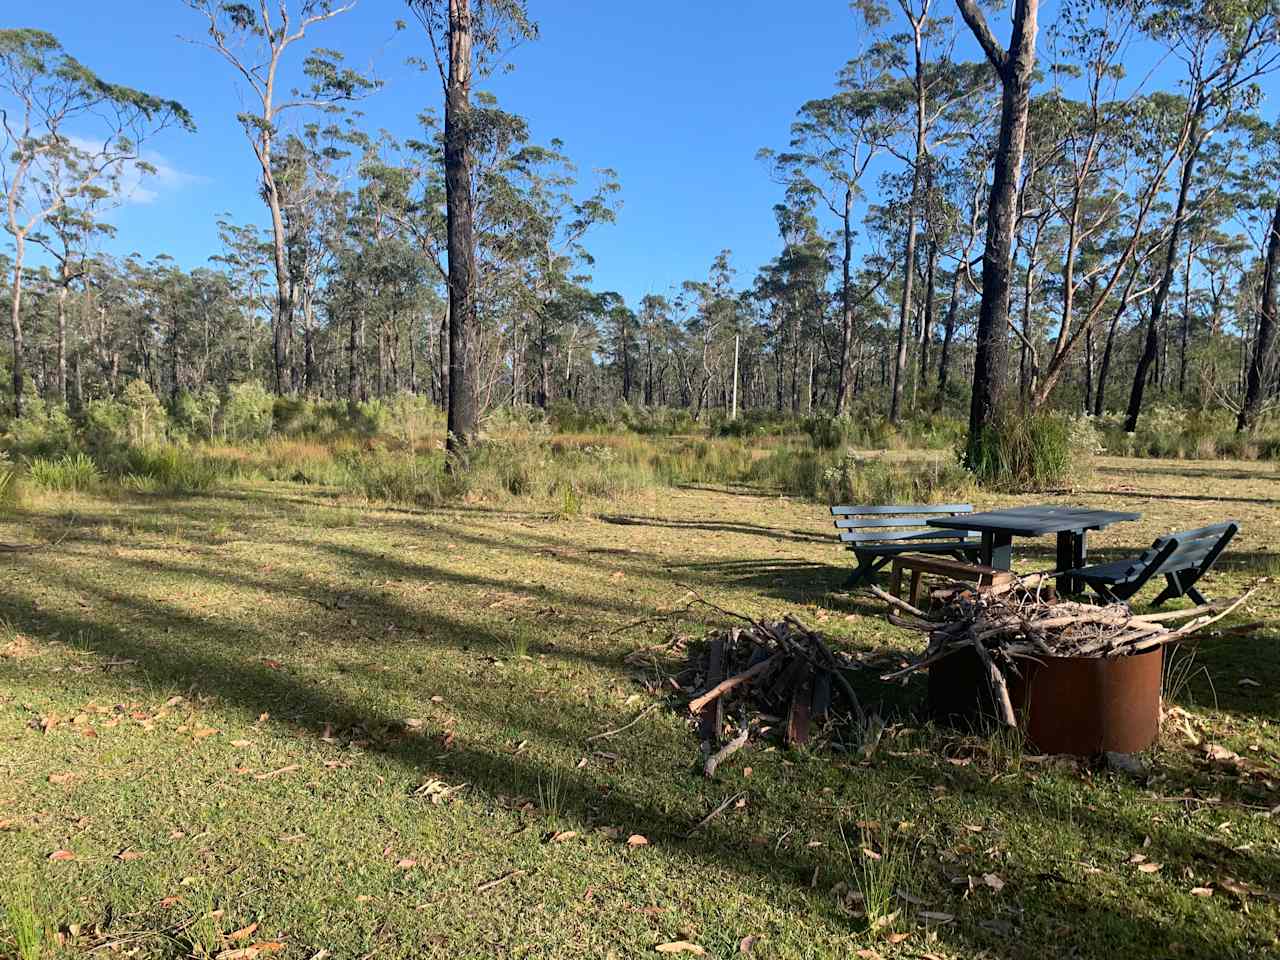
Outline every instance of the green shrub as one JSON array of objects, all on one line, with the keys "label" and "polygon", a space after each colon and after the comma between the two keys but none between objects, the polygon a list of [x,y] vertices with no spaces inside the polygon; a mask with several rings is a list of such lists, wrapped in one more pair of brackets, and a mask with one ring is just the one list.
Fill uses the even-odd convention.
[{"label": "green shrub", "polygon": [[27,473],[29,481],[34,485],[43,489],[56,492],[87,492],[96,489],[100,484],[102,476],[97,464],[85,453],[75,453],[54,459],[38,457],[29,461]]},{"label": "green shrub", "polygon": [[274,421],[274,398],[259,382],[248,382],[230,386],[223,398],[219,417],[222,438],[240,441],[263,439],[271,433]]},{"label": "green shrub", "polygon": [[98,399],[89,402],[83,410],[82,433],[85,443],[90,452],[97,456],[103,455],[117,447],[127,446],[130,441],[128,428],[130,415],[129,409],[122,402],[112,399]]},{"label": "green shrub", "polygon": [[127,466],[124,472],[124,481],[127,486],[139,492],[180,494],[206,492],[218,484],[226,468],[213,459],[202,455],[192,448],[173,444],[168,444],[142,448],[131,448],[127,454]]},{"label": "green shrub", "polygon": [[1016,492],[1042,491],[1067,487],[1086,478],[1092,470],[1092,458],[1101,448],[1094,425],[1086,418],[1074,419],[1058,414],[1042,413],[1031,415],[1005,415],[983,433],[967,452],[968,467],[981,485],[989,489]]},{"label": "green shrub", "polygon": [[212,439],[216,432],[216,424],[221,402],[217,392],[211,388],[207,388],[197,393],[183,391],[175,398],[171,415],[174,426],[189,439]]},{"label": "green shrub", "polygon": [[19,505],[21,501],[21,482],[18,467],[9,460],[4,454],[0,451],[0,516],[12,513]]},{"label": "green shrub", "polygon": [[121,400],[126,410],[126,429],[128,441],[131,445],[144,446],[161,442],[167,437],[169,427],[168,418],[163,407],[147,383],[140,379],[135,379],[128,384],[122,393]]},{"label": "green shrub", "polygon": [[51,458],[74,452],[78,449],[74,424],[64,407],[60,404],[49,403],[38,397],[33,397],[26,400],[22,417],[10,421],[4,443],[10,451],[20,456]]}]

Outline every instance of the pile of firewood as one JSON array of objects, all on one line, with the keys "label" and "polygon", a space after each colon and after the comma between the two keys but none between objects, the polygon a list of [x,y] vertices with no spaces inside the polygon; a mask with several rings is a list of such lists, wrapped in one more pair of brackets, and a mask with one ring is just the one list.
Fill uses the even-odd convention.
[{"label": "pile of firewood", "polygon": [[[734,614],[747,625],[709,635],[705,652],[698,664],[703,692],[688,704],[690,714],[697,718],[704,756],[704,773],[710,778],[723,760],[746,744],[751,732],[748,714],[759,722],[763,719],[785,720],[785,740],[792,744],[808,743],[812,725],[839,714],[862,714],[856,694],[841,671],[856,666],[846,655],[833,651],[821,636],[790,616],[776,623],[760,622]],[[739,718],[737,736],[719,748],[727,712],[736,707]]]},{"label": "pile of firewood", "polygon": [[[889,681],[926,667],[965,649],[976,654],[985,668],[1000,720],[1013,727],[1016,723],[1006,681],[1006,673],[1017,673],[1016,657],[1118,657],[1138,654],[1187,639],[1191,634],[1233,613],[1254,591],[1250,590],[1233,601],[1136,616],[1125,603],[1102,605],[1047,599],[1041,590],[1030,588],[997,592],[958,588],[933,594],[941,603],[940,611],[931,618],[907,602],[873,586],[872,591],[890,606],[889,622],[929,634],[925,652],[906,668],[882,676]],[[1259,626],[1236,627],[1234,633]]]}]

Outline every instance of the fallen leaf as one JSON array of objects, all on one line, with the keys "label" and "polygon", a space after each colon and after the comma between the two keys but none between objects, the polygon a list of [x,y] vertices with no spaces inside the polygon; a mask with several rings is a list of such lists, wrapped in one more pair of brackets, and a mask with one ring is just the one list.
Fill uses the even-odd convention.
[{"label": "fallen leaf", "polygon": [[146,852],[134,850],[127,848],[116,854],[116,859],[125,862],[129,862],[138,860],[147,856]]},{"label": "fallen leaf", "polygon": [[47,859],[50,861],[70,861],[75,859],[75,854],[68,850],[60,849],[51,853]]},{"label": "fallen leaf", "polygon": [[880,954],[875,950],[868,948],[864,948],[856,951],[856,956],[864,960],[881,960]]},{"label": "fallen leaf", "polygon": [[666,954],[687,953],[698,956],[703,956],[706,952],[702,946],[688,941],[681,940],[658,945],[655,949],[657,952]]},{"label": "fallen leaf", "polygon": [[209,727],[204,727],[193,732],[193,738],[198,739],[206,738],[220,733],[217,729]]},{"label": "fallen leaf", "polygon": [[295,771],[302,768],[299,764],[293,764],[268,772],[255,775],[255,780],[264,780]]},{"label": "fallen leaf", "polygon": [[1238,680],[1238,685],[1249,687],[1261,687],[1261,683],[1249,677],[1245,677]]},{"label": "fallen leaf", "polygon": [[1146,862],[1138,865],[1139,871],[1145,873],[1154,873],[1162,869],[1162,864],[1154,862]]},{"label": "fallen leaf", "polygon": [[626,842],[628,846],[633,847],[645,846],[649,844],[647,838],[639,834],[632,834]]},{"label": "fallen leaf", "polygon": [[910,933],[905,932],[890,933],[887,938],[891,944],[897,944],[906,940],[910,937]]},{"label": "fallen leaf", "polygon": [[283,666],[282,662],[274,659],[264,658],[262,662],[267,667],[270,669],[277,670],[282,668]]},{"label": "fallen leaf", "polygon": [[255,949],[260,953],[273,953],[281,951],[285,949],[286,944],[278,941],[265,941],[263,942],[258,942],[252,945],[250,949]]},{"label": "fallen leaf", "polygon": [[397,861],[396,866],[402,869],[410,869],[416,866],[418,862],[414,859],[408,858],[403,858]]},{"label": "fallen leaf", "polygon": [[1005,881],[997,875],[992,873],[983,874],[983,882],[995,892],[1001,891],[1005,885]]},{"label": "fallen leaf", "polygon": [[557,843],[564,842],[572,839],[579,835],[576,831],[568,830],[570,831],[560,831],[553,834],[550,838],[550,842]]},{"label": "fallen leaf", "polygon": [[241,739],[230,741],[230,745],[237,748],[245,748],[252,745],[252,741]]},{"label": "fallen leaf", "polygon": [[259,923],[255,922],[230,933],[226,934],[226,939],[232,941],[245,940],[250,936],[258,929]]},{"label": "fallen leaf", "polygon": [[751,952],[756,944],[762,939],[761,935],[752,934],[745,937],[740,940],[738,951],[741,954],[747,954]]},{"label": "fallen leaf", "polygon": [[1191,895],[1199,897],[1212,897],[1213,891],[1211,887],[1198,886],[1190,889]]},{"label": "fallen leaf", "polygon": [[47,779],[49,783],[63,785],[72,782],[76,776],[72,771],[60,774],[50,774]]}]

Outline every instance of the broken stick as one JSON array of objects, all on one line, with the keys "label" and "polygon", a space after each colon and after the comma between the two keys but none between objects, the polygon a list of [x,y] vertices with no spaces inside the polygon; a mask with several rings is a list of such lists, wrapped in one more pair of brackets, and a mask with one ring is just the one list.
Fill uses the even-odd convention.
[{"label": "broken stick", "polygon": [[709,703],[718,697],[766,672],[782,659],[780,654],[776,654],[744,671],[722,681],[710,690],[691,701],[688,706],[690,713],[697,714]]}]

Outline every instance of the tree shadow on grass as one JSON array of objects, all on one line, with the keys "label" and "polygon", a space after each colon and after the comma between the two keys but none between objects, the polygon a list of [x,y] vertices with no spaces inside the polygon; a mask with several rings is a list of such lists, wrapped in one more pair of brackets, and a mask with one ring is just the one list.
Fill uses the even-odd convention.
[{"label": "tree shadow on grass", "polygon": [[[312,731],[329,721],[372,729],[395,729],[404,718],[293,673],[265,666],[253,656],[293,632],[342,628],[313,616],[292,614],[272,625],[270,638],[256,622],[205,620],[165,603],[130,595],[128,574],[115,587],[77,574],[64,558],[24,557],[19,562],[45,581],[62,583],[79,595],[129,611],[129,630],[96,622],[89,613],[61,613],[24,596],[21,584],[0,596],[0,615],[20,630],[42,637],[79,638],[80,645],[103,655],[135,660],[153,682],[184,692],[192,683],[251,718],[268,711]],[[569,775],[568,816],[581,824],[620,823],[692,858],[762,882],[780,895],[806,890],[816,867],[828,878],[848,868],[836,851],[821,847],[780,858],[749,843],[740,825],[726,818],[687,839],[688,827],[728,789],[691,778],[683,755],[671,761],[669,776],[688,779],[685,809],[674,811],[642,789],[621,787],[606,771],[590,766]],[[1238,945],[1188,919],[1167,920],[1132,915],[1063,884],[1037,889],[1049,915],[1036,921],[1030,942],[1017,942],[977,926],[941,930],[941,938],[968,950],[976,943],[1003,957],[1040,957],[1063,940],[1044,924],[1082,925],[1077,944],[1086,955],[1104,956],[1111,937],[1152,945],[1152,956],[1174,941],[1192,947],[1190,955],[1243,956]],[[416,623],[413,633],[426,650],[440,644],[502,649],[509,640],[494,626],[481,626],[435,608],[428,612],[396,603],[366,583],[378,577],[450,578],[449,583],[476,589],[511,590],[509,579],[465,575],[355,547],[311,544],[331,551],[356,572],[348,589],[359,612],[392,623]],[[372,747],[415,776],[436,775],[467,782],[488,802],[512,793],[535,794],[537,785],[561,768],[526,753],[505,753],[491,745],[462,743],[445,752],[438,738],[401,737],[377,741]],[[545,703],[509,697],[500,710],[476,720],[570,750],[591,734],[632,720],[635,712],[564,703],[549,711]],[[901,783],[899,799],[929,817],[939,770],[933,765],[893,757],[881,777]],[[984,778],[968,778],[961,786],[1009,816],[1046,819],[1030,797],[1012,784],[984,785]],[[290,588],[288,578],[252,574],[243,569],[210,571],[189,566],[182,574],[246,591],[276,592]],[[626,609],[558,587],[555,602],[611,620]],[[629,673],[617,652],[576,649],[555,654],[584,660],[623,681]],[[1264,885],[1277,866],[1260,853],[1228,862],[1236,877]],[[703,583],[731,583],[737,572],[752,578],[751,561],[738,561],[738,568],[710,566],[698,572]],[[855,927],[825,896],[812,899],[812,913],[837,929]],[[780,573],[795,580],[781,589],[788,598],[812,578],[812,566],[798,559]],[[130,575],[171,571],[176,559],[130,560]],[[378,680],[394,689],[420,688],[434,678],[382,674]],[[1102,811],[1091,811],[1093,831],[1102,843],[1115,835],[1117,825]],[[368,654],[418,640],[382,636],[368,641]],[[642,726],[612,742],[623,752],[647,736]],[[1151,835],[1172,850],[1179,838]],[[1187,855],[1207,855],[1201,843],[1189,845]],[[858,789],[865,773],[854,773],[851,789]],[[183,635],[208,639],[187,644],[178,641]],[[314,599],[293,585],[294,597]],[[486,682],[459,676],[454,682]]]}]

